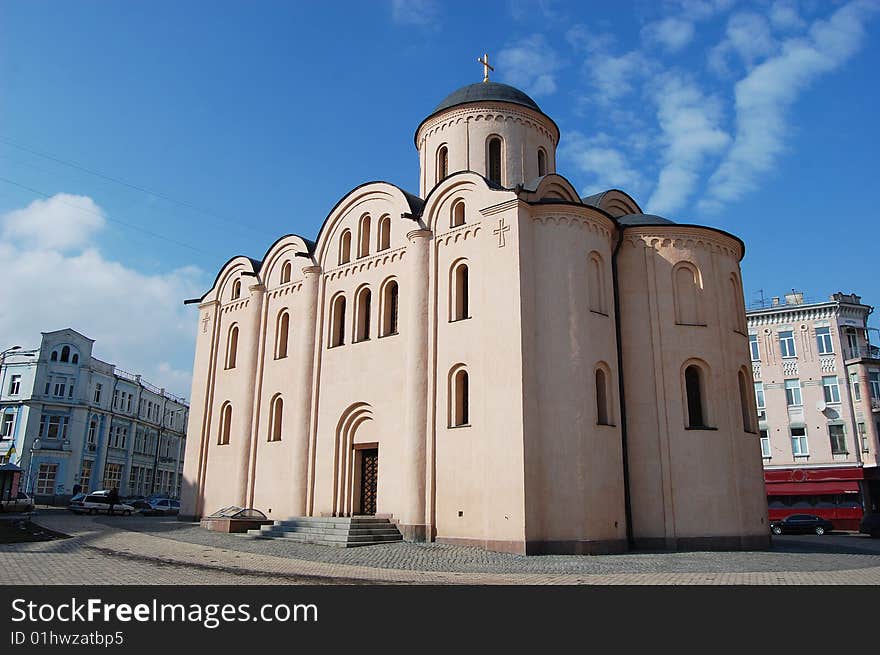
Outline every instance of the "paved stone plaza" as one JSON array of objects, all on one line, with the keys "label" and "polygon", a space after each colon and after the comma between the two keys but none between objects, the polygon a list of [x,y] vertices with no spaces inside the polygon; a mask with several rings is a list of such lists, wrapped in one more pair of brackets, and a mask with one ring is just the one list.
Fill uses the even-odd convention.
[{"label": "paved stone plaza", "polygon": [[40,509],[34,521],[73,538],[54,541],[0,545],[0,584],[543,584],[880,584],[880,541],[852,533],[775,537],[772,551],[752,552],[637,553],[607,556],[521,556],[489,552],[475,548],[433,544],[393,543],[346,550],[277,540],[265,541],[206,531],[194,524],[180,522],[172,517],[82,517],[57,509]]}]

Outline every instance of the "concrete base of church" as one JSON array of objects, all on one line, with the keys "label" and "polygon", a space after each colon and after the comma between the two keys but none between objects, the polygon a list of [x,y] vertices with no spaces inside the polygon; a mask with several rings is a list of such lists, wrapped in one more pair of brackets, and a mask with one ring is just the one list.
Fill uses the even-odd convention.
[{"label": "concrete base of church", "polygon": [[571,540],[549,541],[526,541],[526,555],[551,554],[588,555],[619,554],[628,552],[628,545],[625,539],[617,540]]},{"label": "concrete base of church", "polygon": [[674,538],[636,538],[634,545],[637,550],[691,551],[707,550],[711,551],[734,550],[768,550],[771,545],[771,536],[767,535],[723,536],[690,537]]},{"label": "concrete base of church", "polygon": [[424,524],[406,524],[398,523],[397,526],[402,535],[404,540],[410,542],[427,542],[427,526]]}]

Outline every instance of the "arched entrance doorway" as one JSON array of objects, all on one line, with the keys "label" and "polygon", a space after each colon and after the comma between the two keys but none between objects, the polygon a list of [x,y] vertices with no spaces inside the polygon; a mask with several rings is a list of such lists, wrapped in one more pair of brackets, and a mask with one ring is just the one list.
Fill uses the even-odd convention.
[{"label": "arched entrance doorway", "polygon": [[371,436],[370,424],[373,420],[372,408],[366,403],[356,403],[348,407],[338,422],[336,434],[333,516],[372,515],[376,514],[379,501],[379,443]]}]

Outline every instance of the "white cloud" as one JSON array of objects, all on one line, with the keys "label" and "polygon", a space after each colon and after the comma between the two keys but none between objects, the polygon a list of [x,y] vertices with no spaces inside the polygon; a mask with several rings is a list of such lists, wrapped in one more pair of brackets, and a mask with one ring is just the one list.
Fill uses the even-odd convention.
[{"label": "white cloud", "polygon": [[781,0],[774,3],[771,8],[769,16],[774,27],[781,30],[795,30],[802,29],[806,24],[799,14],[795,3],[785,0]]},{"label": "white cloud", "polygon": [[670,52],[677,52],[687,45],[692,40],[695,30],[692,22],[675,17],[669,17],[664,19],[650,23],[643,28],[642,35],[648,43],[658,44]]},{"label": "white cloud", "polygon": [[778,44],[771,34],[769,22],[766,17],[750,12],[743,12],[731,16],[727,24],[725,38],[709,54],[709,68],[722,76],[730,73],[727,62],[729,55],[736,54],[747,69],[751,69],[757,61],[775,53],[778,49]]},{"label": "white cloud", "polygon": [[816,21],[811,27],[807,38],[790,39],[783,42],[781,52],[758,65],[735,86],[736,132],[734,141],[725,158],[710,179],[707,196],[700,204],[701,209],[711,211],[739,198],[756,187],[759,176],[771,170],[783,148],[787,131],[786,112],[801,92],[820,75],[836,69],[858,50],[864,37],[864,23],[879,6],[874,2],[856,0],[840,8],[827,20]]},{"label": "white cloud", "polygon": [[582,194],[587,195],[610,188],[619,188],[637,191],[645,183],[641,174],[629,164],[626,155],[608,135],[601,133],[593,137],[587,137],[576,130],[567,135],[559,150],[560,156],[571,163],[578,172],[587,174],[589,182],[582,190]]},{"label": "white cloud", "polygon": [[435,22],[439,18],[440,8],[438,4],[435,0],[391,0],[392,21],[402,24],[426,26]]},{"label": "white cloud", "polygon": [[610,55],[604,52],[598,52],[588,57],[585,63],[585,70],[595,89],[594,100],[604,105],[609,105],[633,91],[635,84],[656,67],[639,50],[634,50],[619,56]]},{"label": "white cloud", "polygon": [[11,240],[23,243],[30,247],[38,247],[65,250],[78,247],[88,243],[94,233],[104,227],[106,220],[100,208],[89,197],[60,193],[46,200],[36,200],[24,208],[10,212],[3,218],[2,235],[5,240]]},{"label": "white cloud", "polygon": [[176,394],[188,396],[197,320],[192,310],[181,305],[184,299],[200,295],[205,283],[201,272],[192,266],[155,274],[142,273],[105,256],[89,241],[104,224],[88,223],[75,235],[53,240],[35,238],[33,230],[20,231],[21,217],[26,211],[32,225],[39,225],[42,234],[68,229],[70,217],[58,208],[61,199],[74,197],[81,206],[93,208],[97,215],[104,215],[91,198],[58,194],[45,202],[35,203],[0,217],[4,238],[0,246],[0,257],[4,263],[4,283],[0,288],[0,303],[7,309],[0,314],[0,332],[9,343],[19,343],[26,347],[39,345],[40,332],[70,327],[97,341],[93,355],[131,372],[142,374],[147,380]]},{"label": "white cloud", "polygon": [[562,65],[558,56],[541,35],[534,35],[506,47],[499,52],[497,68],[502,79],[533,95],[549,95],[557,90],[555,75]]}]

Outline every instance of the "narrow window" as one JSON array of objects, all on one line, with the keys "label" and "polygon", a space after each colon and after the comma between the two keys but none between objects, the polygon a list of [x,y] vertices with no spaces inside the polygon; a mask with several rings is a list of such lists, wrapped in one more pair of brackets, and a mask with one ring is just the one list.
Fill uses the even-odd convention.
[{"label": "narrow window", "polygon": [[818,353],[822,355],[833,353],[833,348],[832,339],[830,331],[830,327],[821,327],[816,329],[816,333]]},{"label": "narrow window", "polygon": [[784,385],[786,396],[787,406],[801,406],[802,404],[801,389],[799,379],[788,379],[784,381]]},{"label": "narrow window", "polygon": [[277,317],[276,338],[276,359],[286,358],[288,353],[289,325],[289,311],[283,310]]},{"label": "narrow window", "polygon": [[605,303],[605,297],[604,274],[602,260],[599,254],[594,252],[590,256],[589,262],[588,289],[590,310],[597,313],[607,314]]},{"label": "narrow window", "polygon": [[53,351],[51,354],[50,359],[52,361],[57,361],[58,359],[58,353],[57,351]]},{"label": "narrow window", "polygon": [[334,301],[332,307],[332,321],[330,341],[330,346],[333,347],[343,345],[345,340],[345,324],[346,302],[344,295],[340,295]]},{"label": "narrow window", "polygon": [[797,356],[795,346],[795,340],[793,335],[793,331],[780,331],[779,334],[780,350],[782,358],[792,358]]},{"label": "narrow window", "polygon": [[282,284],[290,282],[291,276],[291,272],[292,266],[290,261],[285,261],[282,266],[281,273],[281,277],[280,281]]},{"label": "narrow window", "polygon": [[78,362],[78,354],[74,353],[72,357],[71,361],[73,364],[77,364]]},{"label": "narrow window", "polygon": [[459,201],[453,204],[451,223],[451,227],[457,227],[465,224],[465,205],[464,201]]},{"label": "narrow window", "polygon": [[267,441],[274,442],[281,441],[282,431],[283,402],[282,398],[279,394],[273,401],[271,408],[270,433]]},{"label": "narrow window", "polygon": [[230,437],[232,417],[232,404],[228,402],[223,405],[221,412],[221,423],[218,438],[218,445],[228,445],[230,442]]},{"label": "narrow window", "polygon": [[438,183],[448,176],[448,147],[444,145],[438,149],[437,158],[437,168],[436,183]]},{"label": "narrow window", "polygon": [[610,425],[608,402],[608,396],[606,384],[606,375],[604,369],[598,368],[595,373],[596,393],[597,419],[597,423],[601,425]]},{"label": "narrow window", "polygon": [[538,169],[538,176],[541,177],[545,176],[547,174],[546,157],[546,153],[543,148],[539,148],[537,153]]},{"label": "narrow window", "polygon": [[833,455],[847,455],[848,453],[846,443],[844,426],[839,424],[838,424],[828,426],[831,445],[831,450]]},{"label": "narrow window", "polygon": [[489,138],[487,146],[487,178],[491,181],[501,185],[502,179],[502,142],[500,137],[494,136]]},{"label": "narrow window", "polygon": [[685,371],[685,376],[686,394],[688,409],[688,428],[702,428],[706,427],[706,423],[704,411],[704,407],[702,371],[697,365],[689,365]]},{"label": "narrow window", "polygon": [[391,220],[390,216],[386,215],[380,219],[378,233],[378,251],[389,249],[391,241],[390,237],[391,227]]},{"label": "narrow window", "polygon": [[853,396],[855,401],[860,401],[861,397],[859,381],[858,373],[850,373],[850,381],[852,386]]},{"label": "narrow window", "polygon": [[683,325],[703,325],[700,319],[699,302],[699,285],[697,273],[694,269],[686,265],[681,265],[674,270],[674,279],[676,323]]},{"label": "narrow window", "polygon": [[232,301],[233,300],[240,298],[241,292],[241,283],[239,279],[236,279],[233,283],[231,297]]},{"label": "narrow window", "polygon": [[371,219],[369,215],[365,215],[361,220],[359,231],[359,236],[358,257],[365,257],[369,255],[369,246],[371,223]]},{"label": "narrow window", "polygon": [[731,293],[730,297],[731,311],[731,327],[734,331],[745,332],[743,325],[744,307],[743,294],[741,293],[738,281],[735,275],[731,275],[730,280]]},{"label": "narrow window", "polygon": [[840,395],[838,379],[836,376],[823,376],[822,380],[825,403],[840,403]]},{"label": "narrow window", "polygon": [[236,364],[239,329],[237,325],[233,325],[230,329],[228,336],[226,364],[226,369],[230,369],[235,368]]},{"label": "narrow window", "polygon": [[60,361],[63,362],[69,362],[70,350],[69,346],[64,346],[61,351],[61,356]]},{"label": "narrow window", "polygon": [[451,400],[450,423],[450,427],[464,426],[469,424],[469,381],[467,372],[464,368],[460,368],[452,374],[450,400]]},{"label": "narrow window", "polygon": [[760,438],[762,457],[766,459],[771,458],[771,452],[769,435],[767,430],[760,430]]},{"label": "narrow window", "polygon": [[364,288],[358,293],[356,311],[356,324],[355,341],[362,341],[369,340],[370,336],[371,292],[369,288]]},{"label": "narrow window", "polygon": [[467,263],[460,263],[453,268],[451,279],[452,283],[451,314],[451,320],[455,321],[469,318],[469,291],[468,268]]},{"label": "narrow window", "polygon": [[751,359],[753,361],[760,361],[759,347],[758,342],[758,334],[749,334],[749,344]]},{"label": "narrow window", "polygon": [[398,334],[398,285],[396,281],[392,280],[386,284],[383,291],[382,304],[382,336]]},{"label": "narrow window", "polygon": [[747,380],[744,371],[740,370],[738,373],[738,378],[743,426],[744,432],[755,432],[754,419],[752,413],[751,405],[749,399]]},{"label": "narrow window", "polygon": [[349,262],[351,254],[351,231],[347,229],[343,231],[340,237],[339,248],[339,264],[341,265]]},{"label": "narrow window", "polygon": [[792,451],[794,456],[808,456],[809,454],[807,439],[804,427],[792,427],[790,430],[792,445]]},{"label": "narrow window", "polygon": [[763,384],[762,382],[754,382],[755,395],[756,401],[756,405],[758,409],[765,409],[765,394]]}]

